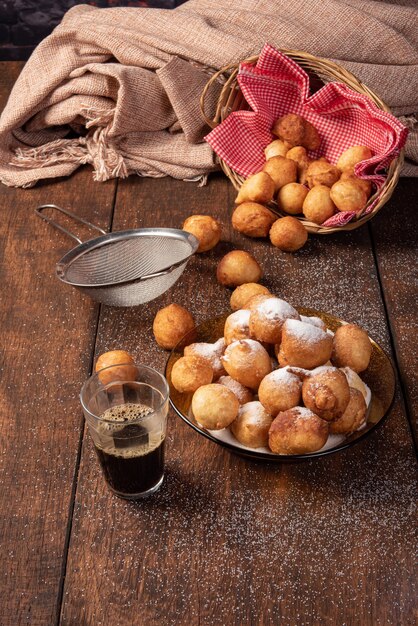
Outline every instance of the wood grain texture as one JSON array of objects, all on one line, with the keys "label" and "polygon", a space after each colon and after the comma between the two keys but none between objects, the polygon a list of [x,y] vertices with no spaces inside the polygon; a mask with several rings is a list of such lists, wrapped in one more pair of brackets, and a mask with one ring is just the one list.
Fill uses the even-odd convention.
[{"label": "wood grain texture", "polygon": [[[68,180],[45,183],[29,190],[0,187],[0,274],[1,294],[0,317],[0,354],[2,418],[0,424],[0,550],[2,557],[2,574],[0,578],[0,623],[4,626],[26,624],[48,626],[56,623],[66,552],[69,515],[72,509],[73,487],[76,476],[80,435],[83,426],[78,406],[78,391],[89,371],[99,307],[71,288],[59,283],[54,274],[56,261],[73,245],[64,235],[54,231],[34,214],[33,208],[42,203],[53,202],[70,207],[104,227],[108,225],[113,203],[115,181],[100,185],[92,181],[91,171],[83,169]],[[20,64],[4,64],[0,67],[2,104],[6,86],[9,91]]]},{"label": "wood grain texture", "polygon": [[377,263],[388,314],[390,321],[394,346],[397,353],[401,380],[412,430],[415,436],[415,442],[418,449],[418,373],[417,340],[418,266],[418,222],[416,214],[418,203],[418,184],[416,179],[404,179],[401,183],[389,204],[377,219],[371,222],[371,231],[375,246]]},{"label": "wood grain texture", "polygon": [[[284,466],[258,464],[233,455],[198,435],[170,413],[166,478],[160,492],[146,501],[131,504],[113,496],[104,485],[90,438],[84,440],[62,607],[61,626],[118,624],[171,625],[199,624],[203,626],[357,624],[376,626],[387,624],[413,624],[412,556],[415,537],[413,520],[415,479],[414,456],[402,398],[399,394],[393,412],[383,428],[363,443],[338,455],[311,462]],[[213,177],[206,188],[172,180],[129,179],[119,184],[113,229],[141,226],[180,226],[185,217],[193,213],[210,213],[223,222],[223,241],[214,251],[194,257],[176,286],[157,300],[137,309],[102,309],[95,355],[112,348],[129,349],[139,361],[163,371],[167,354],[154,344],[151,323],[158,309],[173,301],[188,307],[198,321],[228,310],[230,292],[216,283],[215,271],[218,260],[233,247],[251,251],[265,268],[264,284],[291,303],[323,309],[365,327],[373,338],[389,349],[389,337],[367,228],[337,236],[311,238],[306,248],[294,255],[282,253],[263,241],[253,241],[231,231],[230,214],[234,192],[223,177]]]}]

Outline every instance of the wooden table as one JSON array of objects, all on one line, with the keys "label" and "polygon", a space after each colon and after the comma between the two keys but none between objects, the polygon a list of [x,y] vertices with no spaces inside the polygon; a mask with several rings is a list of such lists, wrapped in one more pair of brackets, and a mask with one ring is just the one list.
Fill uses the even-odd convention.
[{"label": "wooden table", "polygon": [[[392,200],[368,227],[331,237],[311,237],[305,249],[294,255],[279,252],[266,242],[249,240],[232,231],[229,221],[234,194],[231,184],[221,175],[213,176],[206,187],[170,179],[130,179],[96,184],[88,167],[66,180],[43,183],[30,190],[0,187],[2,364],[1,475],[1,553],[0,622],[3,626],[60,624],[64,626],[187,625],[406,625],[414,623],[413,553],[416,546],[414,416],[417,412],[416,313],[416,210],[418,195],[415,180],[401,180]],[[78,393],[98,353],[114,348],[129,349],[139,361],[163,370],[168,355],[154,343],[151,327],[156,311],[173,300],[188,307],[198,321],[227,310],[230,293],[215,281],[215,268],[222,255],[233,247],[251,251],[265,268],[265,285],[292,303],[322,309],[363,326],[392,355],[399,379],[395,406],[385,426],[362,443],[340,454],[307,463],[282,466],[259,464],[235,456],[201,437],[170,412],[166,479],[160,491],[145,502],[131,503],[116,498],[106,489],[80,409]],[[48,201],[70,208],[103,227],[115,230],[151,225],[177,227],[191,213],[211,213],[223,222],[223,241],[214,251],[193,258],[182,278],[169,293],[142,307],[127,309],[100,307],[75,290],[60,283],[54,276],[55,263],[72,244],[36,217],[32,208]],[[21,65],[1,63],[0,109],[4,104]]]}]

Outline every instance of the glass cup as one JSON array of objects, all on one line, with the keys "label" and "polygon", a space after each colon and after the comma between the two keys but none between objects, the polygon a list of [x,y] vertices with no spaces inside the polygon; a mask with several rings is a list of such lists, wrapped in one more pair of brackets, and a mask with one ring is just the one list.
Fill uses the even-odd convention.
[{"label": "glass cup", "polygon": [[81,388],[80,399],[84,414],[107,484],[114,493],[123,498],[135,500],[154,493],[162,484],[164,476],[164,449],[168,409],[169,389],[166,379],[154,369],[146,366],[127,363],[110,366],[101,370],[90,377]]}]

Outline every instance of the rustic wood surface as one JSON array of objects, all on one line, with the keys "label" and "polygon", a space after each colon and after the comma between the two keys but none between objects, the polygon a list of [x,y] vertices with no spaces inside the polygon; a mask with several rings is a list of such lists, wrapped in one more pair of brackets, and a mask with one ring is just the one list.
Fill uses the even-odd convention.
[{"label": "rustic wood surface", "polygon": [[[282,253],[263,241],[250,241],[230,229],[233,188],[223,176],[213,176],[206,188],[174,180],[131,178],[117,183],[95,184],[88,168],[65,180],[42,184],[30,190],[0,189],[1,237],[2,404],[0,473],[2,478],[0,536],[3,570],[0,586],[0,623],[5,626],[21,624],[74,626],[127,625],[309,625],[318,624],[413,625],[414,617],[413,555],[416,544],[414,506],[416,500],[415,459],[411,427],[416,404],[414,280],[416,221],[414,213],[415,181],[402,180],[391,201],[366,228],[332,237],[311,237],[305,249],[293,255]],[[337,455],[310,462],[283,466],[249,462],[198,436],[170,411],[165,482],[158,493],[143,503],[128,503],[111,495],[102,479],[90,438],[84,430],[77,392],[99,353],[112,348],[127,348],[142,362],[163,370],[168,355],[153,342],[151,327],[156,310],[173,300],[188,307],[199,321],[228,310],[229,292],[215,281],[215,267],[222,255],[233,247],[251,251],[265,268],[264,284],[291,303],[325,310],[361,325],[392,355],[400,376],[395,406],[385,426],[363,443]],[[46,201],[67,206],[101,226],[116,230],[150,225],[179,227],[191,213],[210,213],[223,221],[223,242],[212,252],[194,257],[173,290],[146,306],[129,309],[100,307],[54,278],[54,264],[73,244],[34,215],[31,208]],[[0,108],[20,68],[18,64],[0,64]]]}]

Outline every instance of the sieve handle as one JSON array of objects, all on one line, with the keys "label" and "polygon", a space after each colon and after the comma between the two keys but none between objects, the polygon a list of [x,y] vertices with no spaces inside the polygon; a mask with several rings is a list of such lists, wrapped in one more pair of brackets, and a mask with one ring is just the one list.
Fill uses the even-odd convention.
[{"label": "sieve handle", "polygon": [[56,210],[70,217],[75,221],[86,225],[90,228],[95,230],[103,234],[108,234],[104,230],[88,221],[76,215],[72,212],[68,210],[53,204],[45,204],[36,208],[35,211],[39,217],[64,233],[81,244],[83,243],[81,239],[51,218],[43,214],[42,211],[47,208],[51,208]]}]

